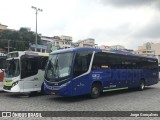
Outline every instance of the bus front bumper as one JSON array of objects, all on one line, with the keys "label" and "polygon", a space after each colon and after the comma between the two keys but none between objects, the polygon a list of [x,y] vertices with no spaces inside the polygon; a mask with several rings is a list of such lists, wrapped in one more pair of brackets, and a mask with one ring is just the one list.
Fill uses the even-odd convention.
[{"label": "bus front bumper", "polygon": [[3,91],[10,92],[18,92],[16,93],[21,92],[20,89],[21,88],[17,85],[13,86],[15,87],[9,86],[5,86],[4,84],[3,89]]},{"label": "bus front bumper", "polygon": [[73,91],[71,90],[72,88],[70,84],[69,84],[65,86],[52,86],[52,84],[48,85],[49,84],[44,83],[44,90],[46,94],[54,95],[61,96],[72,96],[71,92]]}]

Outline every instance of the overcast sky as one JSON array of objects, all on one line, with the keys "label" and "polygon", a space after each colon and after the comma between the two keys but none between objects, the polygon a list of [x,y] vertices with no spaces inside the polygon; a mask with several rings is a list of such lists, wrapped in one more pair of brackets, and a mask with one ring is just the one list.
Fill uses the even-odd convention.
[{"label": "overcast sky", "polygon": [[8,26],[8,28],[17,30],[21,27],[29,27],[33,31],[35,31],[35,10],[30,7],[35,6],[44,10],[38,13],[38,33],[40,33],[44,36],[48,36],[50,37],[58,35],[65,35],[72,36],[74,42],[78,40],[89,38],[94,38],[96,43],[100,45],[122,45],[129,49],[138,49],[138,46],[143,44],[146,42],[152,42],[156,43],[160,42],[160,0],[0,0],[1,5],[0,10],[0,23]]}]

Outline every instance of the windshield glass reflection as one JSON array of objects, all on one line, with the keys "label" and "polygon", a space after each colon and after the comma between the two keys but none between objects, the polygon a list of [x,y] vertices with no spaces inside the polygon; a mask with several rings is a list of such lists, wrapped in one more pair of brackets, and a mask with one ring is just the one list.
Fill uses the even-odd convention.
[{"label": "windshield glass reflection", "polygon": [[64,53],[62,54],[56,54],[50,55],[48,63],[46,69],[45,78],[50,81],[56,81],[69,77],[71,71],[71,67],[73,55],[73,53]]},{"label": "windshield glass reflection", "polygon": [[11,60],[7,60],[5,73],[5,77],[16,77],[20,74],[19,65],[19,60],[17,59],[13,59]]}]

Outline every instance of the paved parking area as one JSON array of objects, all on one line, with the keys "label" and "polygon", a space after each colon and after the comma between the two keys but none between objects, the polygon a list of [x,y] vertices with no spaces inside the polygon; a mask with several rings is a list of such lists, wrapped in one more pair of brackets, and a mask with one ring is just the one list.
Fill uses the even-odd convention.
[{"label": "paved parking area", "polygon": [[[83,96],[71,97],[63,97],[48,95],[40,95],[38,94],[34,96],[30,97],[26,96],[27,95],[8,93],[4,92],[0,92],[0,111],[160,111],[160,82],[159,84],[149,87],[147,87],[144,91],[132,90],[128,90],[109,92],[104,93],[97,99],[90,99],[88,95]],[[56,118],[59,119],[63,119],[67,120],[64,118]],[[80,120],[84,118],[76,118]],[[97,119],[104,119],[102,118],[94,118]],[[139,118],[135,118],[136,120],[141,119]],[[111,120],[114,118],[107,118]],[[153,118],[157,120],[159,119],[157,118]],[[50,119],[52,118],[48,118],[46,119]],[[125,118],[121,118],[122,120]],[[74,118],[69,118],[72,119]],[[89,119],[91,118],[86,118]],[[147,118],[142,118],[145,119]]]}]

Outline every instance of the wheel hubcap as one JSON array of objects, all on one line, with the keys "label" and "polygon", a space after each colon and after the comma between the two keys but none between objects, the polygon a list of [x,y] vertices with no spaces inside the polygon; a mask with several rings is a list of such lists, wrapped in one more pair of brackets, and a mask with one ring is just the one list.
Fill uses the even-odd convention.
[{"label": "wheel hubcap", "polygon": [[142,81],[141,85],[141,89],[144,89],[144,83]]},{"label": "wheel hubcap", "polygon": [[92,90],[93,95],[94,94],[98,94],[99,91],[98,90],[95,86]]}]

